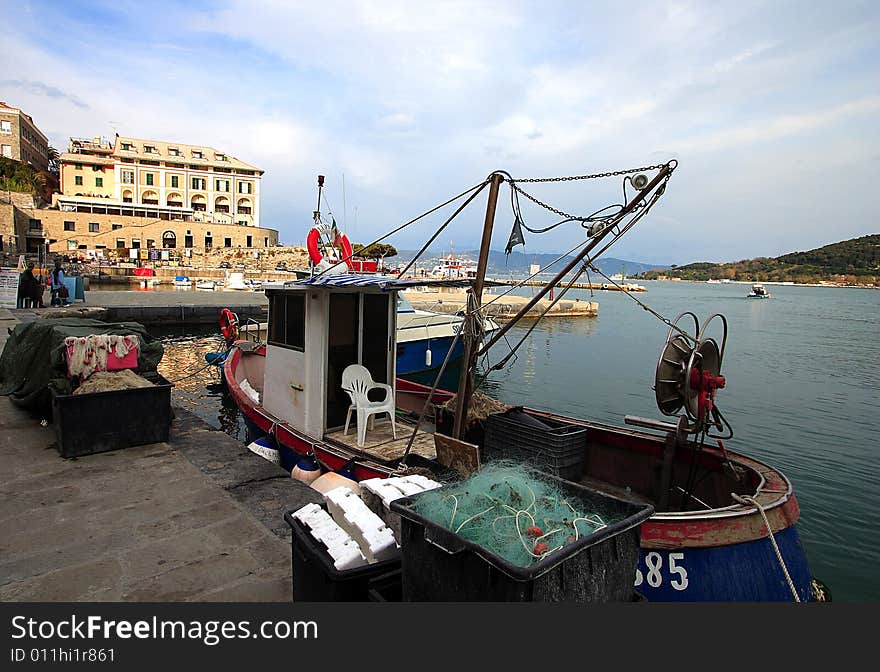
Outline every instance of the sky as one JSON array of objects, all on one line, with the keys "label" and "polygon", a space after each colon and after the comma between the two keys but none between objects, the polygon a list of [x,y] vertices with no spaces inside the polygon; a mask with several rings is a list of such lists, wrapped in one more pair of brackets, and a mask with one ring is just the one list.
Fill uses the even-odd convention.
[{"label": "sky", "polygon": [[[657,264],[734,260],[783,254],[880,231],[873,204],[880,158],[880,4],[874,1],[722,2],[481,2],[233,0],[66,2],[0,1],[5,23],[0,99],[27,112],[61,152],[70,138],[119,135],[213,146],[262,169],[262,225],[278,229],[283,243],[304,244],[316,202],[318,173],[326,176],[325,203],[353,242],[366,243],[503,169],[515,178],[571,176],[653,165],[676,159],[680,163],[656,208],[607,253],[616,257]],[[620,199],[620,180],[525,185],[536,197],[565,212],[584,215]],[[487,201],[481,194],[437,240],[435,248],[476,249]],[[525,253],[566,251],[585,236],[574,222],[542,235],[526,234]],[[448,208],[388,240],[402,250],[419,247],[452,211]],[[513,220],[507,187],[502,187],[492,249],[503,249]],[[523,204],[524,222],[537,229],[557,221],[551,213]]]}]

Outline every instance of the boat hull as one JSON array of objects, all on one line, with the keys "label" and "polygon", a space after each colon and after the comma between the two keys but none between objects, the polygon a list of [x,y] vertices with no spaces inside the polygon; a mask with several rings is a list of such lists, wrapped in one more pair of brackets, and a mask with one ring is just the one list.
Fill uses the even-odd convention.
[{"label": "boat hull", "polygon": [[[407,375],[439,369],[454,341],[454,335],[436,338],[397,343],[397,359],[396,364],[397,375]],[[464,345],[461,338],[455,344],[449,362],[460,360],[464,353]],[[427,351],[431,351],[430,364],[427,355]]]},{"label": "boat hull", "polygon": [[[762,512],[752,505],[736,504],[708,511],[656,513],[642,525],[639,562],[633,586],[650,601],[794,601],[792,593],[769,536]],[[354,467],[356,481],[387,477],[395,474],[395,466],[307,435],[269,414],[242,391],[237,381],[243,378],[236,373],[243,353],[236,346],[224,363],[224,376],[229,390],[244,416],[251,442],[267,435],[273,437],[278,447],[282,465],[291,470],[299,455],[313,454],[327,469],[338,470],[357,457]],[[724,452],[705,446],[700,460],[707,466],[732,461],[756,475],[760,483],[754,494],[768,520],[799,599],[809,601],[812,580],[805,553],[796,531],[799,509],[790,483],[781,472],[751,458],[728,451]],[[587,426],[596,441],[656,460],[663,454],[663,437],[535,411],[536,414]],[[419,413],[430,390],[426,386],[399,378],[396,382],[398,409]],[[431,399],[439,405],[452,397],[451,393],[438,389]],[[610,459],[594,466],[602,481],[602,470],[611,470]],[[265,356],[265,346],[255,348],[248,356]]]}]

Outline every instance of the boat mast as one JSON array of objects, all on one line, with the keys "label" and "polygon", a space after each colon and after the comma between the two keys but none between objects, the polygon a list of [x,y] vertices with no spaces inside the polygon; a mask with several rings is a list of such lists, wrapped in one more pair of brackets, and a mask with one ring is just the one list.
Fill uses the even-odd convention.
[{"label": "boat mast", "polygon": [[476,275],[472,287],[468,292],[469,298],[467,305],[466,317],[461,326],[464,331],[464,347],[463,364],[459,378],[453,435],[462,440],[466,425],[466,415],[473,389],[478,346],[475,337],[482,336],[482,328],[478,329],[482,322],[478,313],[480,308],[485,277],[500,185],[504,178],[501,173],[494,173],[491,178],[487,207]]}]

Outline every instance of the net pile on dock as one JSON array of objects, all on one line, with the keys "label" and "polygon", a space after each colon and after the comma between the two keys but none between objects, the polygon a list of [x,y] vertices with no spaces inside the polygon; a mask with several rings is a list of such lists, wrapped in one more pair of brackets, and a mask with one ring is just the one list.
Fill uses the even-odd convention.
[{"label": "net pile on dock", "polygon": [[588,536],[615,522],[607,511],[585,510],[584,504],[560,487],[560,483],[520,463],[497,460],[484,467],[465,481],[420,495],[413,501],[412,510],[431,521],[448,529],[517,566],[527,567],[583,537]]},{"label": "net pile on dock", "polygon": [[76,395],[139,388],[153,386],[154,384],[130,370],[111,371],[113,372],[101,371],[95,372],[72,393]]}]

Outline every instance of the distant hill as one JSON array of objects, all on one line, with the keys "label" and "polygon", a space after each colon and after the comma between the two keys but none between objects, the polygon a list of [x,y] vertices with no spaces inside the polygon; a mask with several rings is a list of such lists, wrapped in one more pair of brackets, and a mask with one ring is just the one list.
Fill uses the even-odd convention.
[{"label": "distant hill", "polygon": [[[498,276],[528,274],[531,265],[535,264],[544,267],[560,255],[549,253],[525,253],[513,251],[509,256],[502,251],[489,250],[488,274]],[[606,274],[611,275],[624,272],[629,277],[654,269],[665,269],[670,267],[600,256],[595,265]],[[398,256],[394,258],[394,263],[406,263],[416,254],[417,250],[400,250]],[[466,251],[454,251],[455,256],[465,258],[475,262],[479,254],[479,250],[468,250]],[[440,255],[436,253],[426,253],[419,262],[419,266],[426,266]],[[552,273],[561,270],[573,257],[568,256],[555,264],[548,272]]]},{"label": "distant hill", "polygon": [[643,278],[654,279],[661,275],[689,280],[725,279],[747,281],[787,281],[803,283],[813,283],[821,281],[829,281],[847,284],[876,284],[880,276],[880,234],[873,234],[828,245],[804,252],[794,252],[774,258],[763,257],[726,263],[699,262],[664,270],[652,270],[645,273]]}]

